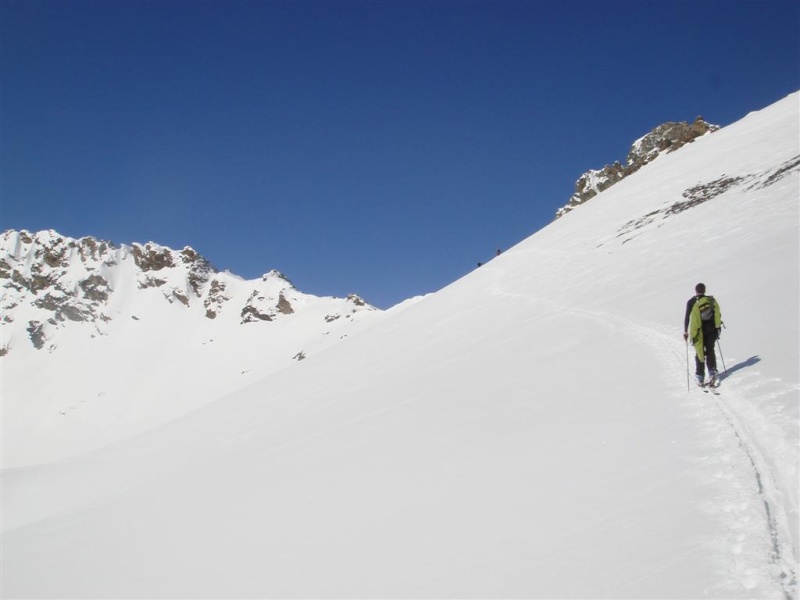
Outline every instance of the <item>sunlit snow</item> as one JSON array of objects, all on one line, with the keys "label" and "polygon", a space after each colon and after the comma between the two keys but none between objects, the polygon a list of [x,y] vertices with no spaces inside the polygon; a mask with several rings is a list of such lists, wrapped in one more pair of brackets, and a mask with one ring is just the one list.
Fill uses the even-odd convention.
[{"label": "sunlit snow", "polygon": [[[3,453],[21,454],[27,432],[50,440],[101,424],[112,427],[102,446],[58,460],[3,470],[2,592],[5,597],[226,597],[796,598],[800,301],[800,93],[656,160],[449,287],[364,322],[356,334],[276,369],[257,369],[274,358],[257,340],[224,340],[225,330],[216,331],[214,344],[247,345],[235,360],[199,364],[205,332],[185,340],[186,355],[176,352],[169,323],[151,327],[128,318],[118,336],[80,342],[94,362],[88,367],[60,352],[28,355],[35,372],[11,361],[4,365]],[[684,304],[700,280],[718,300],[726,327],[720,343],[727,370],[718,396],[687,386],[687,348],[682,338]],[[134,382],[104,378],[108,365],[167,347],[152,375],[169,393],[152,402],[153,388],[139,381],[117,408],[122,427],[110,426],[99,389],[118,395]],[[186,396],[193,369],[216,369],[227,386],[232,372],[254,369],[246,385],[218,390],[196,407]],[[23,387],[9,385],[18,372],[48,381],[50,405],[25,408]],[[59,392],[76,373],[86,382],[87,397],[65,397]],[[178,418],[132,434],[127,414],[143,412],[136,424],[164,422],[162,411]],[[113,352],[94,351],[116,338]],[[58,419],[61,406],[81,408]]]}]

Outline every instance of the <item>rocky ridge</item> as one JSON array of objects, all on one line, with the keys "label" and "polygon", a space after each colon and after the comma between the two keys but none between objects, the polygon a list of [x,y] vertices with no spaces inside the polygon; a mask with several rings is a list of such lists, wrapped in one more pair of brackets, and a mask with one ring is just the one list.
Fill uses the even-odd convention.
[{"label": "rocky ridge", "polygon": [[598,170],[589,170],[577,180],[574,193],[566,204],[556,212],[556,219],[561,217],[654,160],[660,156],[674,151],[702,136],[717,131],[720,127],[707,122],[699,115],[693,123],[683,122],[667,122],[657,127],[634,143],[628,153],[625,165],[617,161]]},{"label": "rocky ridge", "polygon": [[145,244],[117,245],[90,237],[72,239],[51,230],[36,232],[8,230],[0,235],[0,285],[3,291],[0,303],[0,356],[4,356],[20,343],[30,344],[37,350],[56,350],[59,333],[79,327],[91,337],[106,335],[113,321],[125,317],[139,320],[134,308],[137,297],[158,298],[162,310],[184,310],[195,314],[198,321],[223,320],[226,326],[253,326],[291,317],[310,304],[327,303],[326,318],[335,319],[360,311],[377,310],[354,294],[344,299],[315,297],[299,292],[283,274],[273,270],[255,280],[245,280],[226,272],[221,272],[191,247],[175,250],[150,242]]}]

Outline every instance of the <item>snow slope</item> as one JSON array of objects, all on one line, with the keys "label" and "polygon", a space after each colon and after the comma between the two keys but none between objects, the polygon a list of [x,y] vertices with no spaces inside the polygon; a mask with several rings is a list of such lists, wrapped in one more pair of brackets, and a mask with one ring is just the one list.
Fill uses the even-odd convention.
[{"label": "snow slope", "polygon": [[68,458],[169,421],[280,369],[290,368],[299,361],[355,333],[365,323],[381,313],[354,295],[344,298],[318,297],[300,292],[280,272],[272,271],[255,280],[246,280],[227,272],[218,272],[190,247],[179,252],[153,243],[115,246],[86,237],[76,241],[53,232],[6,231],[0,237],[0,281],[3,285],[0,326],[3,378],[2,467],[18,467]]},{"label": "snow slope", "polygon": [[[800,95],[796,94],[657,160],[451,286],[380,318],[353,337],[160,427],[68,460],[3,471],[2,593],[8,597],[490,597],[569,598],[796,598],[798,511],[799,282]],[[687,387],[686,348],[681,336],[684,305],[699,280],[718,298],[727,328],[721,341],[728,372],[718,397]]]}]

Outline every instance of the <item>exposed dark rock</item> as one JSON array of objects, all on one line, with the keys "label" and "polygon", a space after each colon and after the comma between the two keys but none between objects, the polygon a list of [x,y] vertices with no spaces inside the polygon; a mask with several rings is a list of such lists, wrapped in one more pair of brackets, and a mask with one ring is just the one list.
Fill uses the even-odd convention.
[{"label": "exposed dark rock", "polygon": [[175,267],[171,251],[166,248],[156,249],[149,243],[144,246],[135,243],[132,248],[132,254],[136,265],[143,271],[158,271],[168,267]]},{"label": "exposed dark rock", "polygon": [[59,245],[55,247],[45,247],[41,249],[42,255],[42,261],[46,264],[51,267],[65,266],[67,263],[66,252],[67,248],[63,244],[63,239],[59,237],[57,241]]},{"label": "exposed dark rock", "polygon": [[674,151],[693,141],[706,133],[717,131],[720,127],[705,122],[700,116],[693,123],[681,122],[669,122],[657,127],[632,145],[628,153],[626,165],[622,166],[618,161],[599,170],[589,170],[577,180],[574,193],[565,206],[556,212],[557,219],[637,171],[660,155]]},{"label": "exposed dark rock", "polygon": [[154,287],[159,287],[166,284],[166,280],[148,276],[144,282],[139,282],[139,289],[144,289]]},{"label": "exposed dark rock", "polygon": [[172,292],[172,296],[184,305],[189,307],[189,300],[187,296],[176,290]]},{"label": "exposed dark rock", "polygon": [[4,259],[0,259],[0,279],[10,279],[11,275],[12,268],[10,264]]},{"label": "exposed dark rock", "polygon": [[98,261],[109,252],[109,250],[114,248],[113,245],[106,241],[96,239],[92,237],[85,237],[78,240],[77,245],[78,251],[84,264],[90,261]]},{"label": "exposed dark rock", "polygon": [[203,273],[193,271],[188,274],[187,279],[190,287],[196,296],[200,297],[202,294],[202,288],[208,280],[208,275]]},{"label": "exposed dark rock", "polygon": [[206,309],[206,317],[210,319],[216,318],[224,303],[230,299],[224,293],[226,285],[217,279],[213,279],[210,285],[209,292],[204,302],[204,306]]},{"label": "exposed dark rock", "polygon": [[182,260],[184,264],[192,264],[198,261],[204,261],[207,265],[207,261],[192,248],[187,246],[178,254]]},{"label": "exposed dark rock", "polygon": [[724,175],[717,179],[708,182],[700,183],[685,190],[682,194],[684,199],[673,203],[667,207],[648,213],[641,217],[629,221],[619,229],[617,237],[625,238],[622,243],[626,243],[635,237],[637,231],[643,229],[652,223],[681,213],[705,203],[722,195],[736,187],[743,187],[745,192],[765,188],[794,170],[800,170],[800,156],[788,161],[779,167],[770,171],[733,176]]},{"label": "exposed dark rock", "polygon": [[674,151],[707,133],[716,131],[720,127],[707,123],[699,115],[692,124],[684,122],[668,122],[657,127],[631,147],[627,159],[627,168],[633,168],[632,172],[650,162],[662,153]]},{"label": "exposed dark rock", "polygon": [[18,285],[17,289],[26,289],[35,294],[50,287],[55,283],[55,276],[50,275],[46,276],[37,274],[32,274],[30,278],[26,278],[19,270],[13,270],[11,273],[11,281]]},{"label": "exposed dark rock", "polygon": [[356,294],[350,294],[346,297],[347,301],[352,303],[360,307],[366,306],[366,302]]},{"label": "exposed dark rock", "polygon": [[241,310],[242,323],[247,323],[261,321],[271,321],[274,319],[271,315],[262,313],[257,310],[254,306],[248,304]]},{"label": "exposed dark rock", "polygon": [[770,172],[761,184],[755,187],[765,188],[770,186],[779,181],[791,173],[800,170],[800,155],[787,161],[777,168]]},{"label": "exposed dark rock", "polygon": [[62,292],[54,294],[49,292],[43,296],[38,298],[33,302],[35,307],[54,312],[54,323],[62,322],[66,320],[79,322],[80,321],[88,321],[94,319],[94,314],[92,307],[76,304],[73,297],[65,294],[55,286],[54,292]]},{"label": "exposed dark rock", "polygon": [[290,302],[284,296],[283,291],[279,295],[279,300],[277,305],[277,309],[280,313],[285,314],[291,314],[295,312]]},{"label": "exposed dark rock", "polygon": [[732,187],[742,182],[746,178],[742,177],[723,177],[714,181],[692,187],[684,191],[682,195],[687,200],[674,203],[666,210],[667,214],[677,214],[714,198],[722,194]]},{"label": "exposed dark rock", "polygon": [[201,296],[203,287],[208,281],[212,275],[218,272],[211,264],[191,247],[185,247],[179,254],[182,263],[190,267],[188,278],[189,284],[196,296]]},{"label": "exposed dark rock", "polygon": [[42,297],[35,299],[33,306],[54,312],[61,308],[67,300],[67,296],[61,295],[55,296],[49,292]]},{"label": "exposed dark rock", "polygon": [[109,294],[108,282],[101,275],[92,275],[78,283],[82,290],[85,298],[92,301],[100,302],[104,302],[108,300]]},{"label": "exposed dark rock", "polygon": [[62,320],[65,318],[68,320],[77,322],[88,321],[92,317],[92,313],[77,306],[69,304],[65,304],[59,308],[56,314],[58,320]]},{"label": "exposed dark rock", "polygon": [[38,321],[30,321],[27,330],[30,339],[35,349],[40,349],[43,347],[46,340],[42,323]]}]

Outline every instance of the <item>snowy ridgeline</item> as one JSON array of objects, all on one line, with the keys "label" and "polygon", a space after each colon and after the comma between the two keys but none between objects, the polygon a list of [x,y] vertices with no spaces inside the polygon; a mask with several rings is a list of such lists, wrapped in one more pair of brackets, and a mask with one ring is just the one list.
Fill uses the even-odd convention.
[{"label": "snowy ridgeline", "polygon": [[[154,377],[171,391],[154,404],[134,367],[117,385],[132,389],[124,403],[79,394],[61,351],[28,353],[64,381],[26,410],[23,391],[4,396],[4,454],[35,456],[35,448],[24,449],[26,432],[67,460],[4,470],[2,592],[9,597],[254,597],[795,598],[798,539],[798,452],[800,256],[800,166],[798,93],[654,161],[471,274],[430,296],[362,322],[357,335],[285,366],[250,378],[248,387],[212,391],[216,400],[190,410],[185,386],[200,353],[162,355]],[[689,352],[681,336],[684,305],[699,280],[718,299],[726,326],[721,342],[726,369],[719,396],[687,389]],[[103,364],[131,363],[166,342],[163,330],[135,336],[129,329]],[[70,443],[101,425],[111,427],[107,446],[76,456]],[[139,435],[124,425],[161,410],[184,416]],[[203,367],[225,373],[234,365],[222,363]],[[95,369],[81,373],[90,386],[99,375]],[[58,414],[70,402],[76,410]]]},{"label": "snowy ridgeline", "polygon": [[[7,355],[15,346],[26,346],[53,351],[58,347],[62,330],[71,328],[95,335],[107,335],[114,319],[125,318],[142,319],[134,312],[137,308],[147,316],[154,310],[169,319],[174,317],[167,304],[182,306],[196,319],[218,320],[227,326],[272,321],[281,316],[302,312],[308,305],[325,304],[331,320],[363,310],[375,310],[354,294],[345,299],[319,298],[300,293],[282,273],[273,270],[256,280],[248,281],[226,272],[220,272],[189,246],[179,252],[153,243],[117,246],[88,236],[77,240],[63,236],[51,230],[34,233],[10,230],[0,234],[0,277],[3,281],[2,309],[4,313],[2,354]],[[73,323],[89,323],[90,327],[76,328]]]},{"label": "snowy ridgeline", "polygon": [[0,236],[0,279],[3,288],[0,351],[6,375],[4,383],[4,468],[66,458],[170,420],[337,343],[355,333],[363,323],[383,314],[354,294],[344,298],[318,297],[299,292],[285,276],[274,270],[255,280],[245,280],[227,272],[220,272],[190,247],[178,251],[152,243],[117,246],[91,237],[73,239],[54,232],[7,231]]},{"label": "snowy ridgeline", "polygon": [[606,165],[601,169],[590,169],[577,180],[574,192],[567,203],[556,212],[556,219],[561,217],[640,169],[660,156],[673,152],[701,137],[719,130],[719,126],[708,123],[698,116],[693,123],[681,122],[667,122],[657,127],[634,142],[629,151],[624,166],[619,161]]}]

